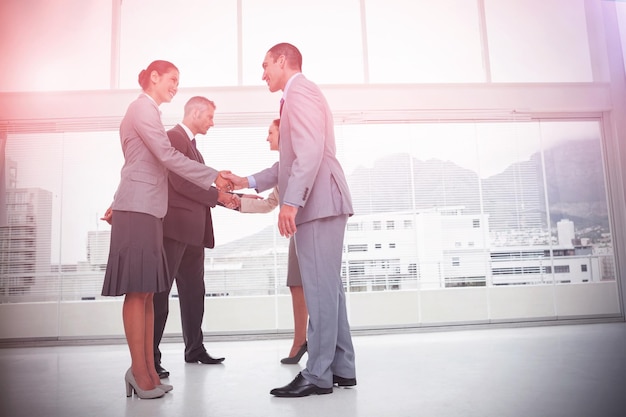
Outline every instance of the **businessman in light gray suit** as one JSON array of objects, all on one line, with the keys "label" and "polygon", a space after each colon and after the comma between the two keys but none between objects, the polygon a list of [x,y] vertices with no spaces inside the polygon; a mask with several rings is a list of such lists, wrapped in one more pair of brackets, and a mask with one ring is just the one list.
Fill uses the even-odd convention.
[{"label": "businessman in light gray suit", "polygon": [[272,93],[282,89],[279,155],[279,162],[273,166],[246,178],[230,176],[236,188],[255,188],[259,193],[278,185],[280,208],[278,226],[281,236],[294,237],[306,302],[309,312],[308,339],[308,360],[305,368],[287,385],[271,390],[270,394],[280,397],[302,397],[314,394],[332,394],[334,384],[345,387],[356,385],[355,358],[347,315],[346,302],[341,276],[341,265],[344,235],[348,217],[353,214],[351,198],[343,170],[336,157],[336,148],[332,113],[320,89],[301,73],[302,56],[296,47],[286,42],[274,46],[268,51],[263,62],[263,78]]}]

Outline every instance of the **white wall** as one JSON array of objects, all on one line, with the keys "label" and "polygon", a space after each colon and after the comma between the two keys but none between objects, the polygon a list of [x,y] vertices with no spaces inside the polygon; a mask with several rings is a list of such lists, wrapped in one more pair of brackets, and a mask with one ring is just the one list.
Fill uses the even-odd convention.
[{"label": "white wall", "polygon": [[[593,318],[620,317],[620,307],[616,282],[560,285],[544,285],[516,287],[489,287],[356,293],[348,294],[349,318],[353,329],[375,329],[383,327],[414,327],[532,321],[539,320],[552,321],[576,318]],[[23,339],[79,339],[123,337],[122,298],[110,300],[38,303],[0,304],[0,340]],[[242,297],[206,298],[203,329],[206,335],[250,333],[254,334],[290,332],[293,326],[290,296],[272,297]],[[171,299],[169,316],[165,335],[181,335],[180,312],[177,299]]]}]

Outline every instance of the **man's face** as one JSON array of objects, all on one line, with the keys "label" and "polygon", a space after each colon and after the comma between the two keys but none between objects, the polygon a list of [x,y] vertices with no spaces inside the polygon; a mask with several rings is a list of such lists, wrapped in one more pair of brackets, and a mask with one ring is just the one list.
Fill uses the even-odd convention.
[{"label": "man's face", "polygon": [[262,78],[267,84],[269,88],[270,92],[275,92],[283,88],[282,81],[283,70],[285,62],[285,57],[281,55],[274,62],[274,58],[269,51],[266,55],[262,65],[263,69],[263,74]]},{"label": "man's face", "polygon": [[214,120],[213,122],[214,117],[215,109],[210,106],[208,108],[202,111],[198,111],[195,122],[196,122],[197,129],[198,133],[202,134],[206,134],[210,127],[214,126]]}]

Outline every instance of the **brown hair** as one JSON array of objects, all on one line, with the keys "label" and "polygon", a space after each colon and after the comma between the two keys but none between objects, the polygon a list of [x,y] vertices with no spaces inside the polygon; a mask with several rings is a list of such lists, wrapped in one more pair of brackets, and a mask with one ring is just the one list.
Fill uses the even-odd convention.
[{"label": "brown hair", "polygon": [[151,63],[148,67],[140,72],[138,78],[139,85],[141,86],[144,91],[149,87],[150,76],[152,71],[156,71],[159,75],[163,75],[173,69],[177,71],[179,70],[175,65],[168,61],[160,60],[156,60]]},{"label": "brown hair", "polygon": [[279,43],[270,48],[268,52],[272,57],[275,62],[282,54],[285,58],[288,63],[289,67],[301,71],[302,67],[302,56],[300,52],[294,45],[287,43]]}]

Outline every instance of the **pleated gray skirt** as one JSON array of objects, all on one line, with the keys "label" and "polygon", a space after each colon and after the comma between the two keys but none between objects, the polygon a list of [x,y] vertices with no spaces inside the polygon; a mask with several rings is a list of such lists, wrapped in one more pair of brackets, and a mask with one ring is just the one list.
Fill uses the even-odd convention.
[{"label": "pleated gray skirt", "polygon": [[163,244],[163,225],[162,220],[146,213],[113,210],[110,249],[102,292],[102,296],[119,296],[130,292],[155,293],[168,290],[168,272]]}]

